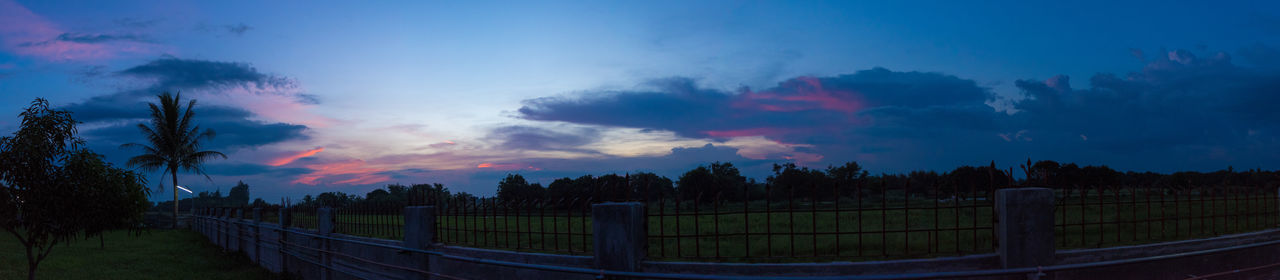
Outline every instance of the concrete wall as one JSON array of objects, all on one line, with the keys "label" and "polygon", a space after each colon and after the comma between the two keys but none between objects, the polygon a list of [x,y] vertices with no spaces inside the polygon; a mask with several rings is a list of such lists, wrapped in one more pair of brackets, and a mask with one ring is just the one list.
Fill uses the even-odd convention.
[{"label": "concrete wall", "polygon": [[[407,242],[351,236],[314,230],[282,227],[276,224],[219,215],[219,211],[199,215],[192,223],[193,229],[228,251],[242,252],[257,264],[274,272],[284,272],[306,279],[443,279],[440,275],[469,279],[598,279],[592,274],[560,272],[460,261],[401,250]],[[882,275],[1003,269],[1006,265],[998,254],[981,254],[969,256],[906,260],[855,262],[762,264],[641,261],[635,270],[650,273],[679,273],[733,276],[797,276]],[[1235,269],[1280,263],[1280,244],[1224,252],[1121,265],[1101,266],[1046,273],[1037,279],[1178,279]],[[1051,265],[1082,264],[1169,255],[1280,240],[1280,229],[1202,239],[1100,249],[1066,250],[1054,252]],[[599,270],[600,258],[613,258],[609,255],[581,256],[515,252],[428,244],[426,249],[448,255],[517,263]],[[1232,275],[1229,279],[1280,279],[1280,269],[1273,268]],[[406,238],[416,243],[424,239],[411,237],[414,233],[429,234],[434,231],[433,225],[425,227],[417,225],[415,230],[406,229]],[[1013,274],[995,277],[976,277],[970,279],[1028,279],[1027,275]],[[406,211],[407,220],[415,217],[433,211]],[[602,215],[592,219],[605,219],[610,216],[626,218],[630,215]],[[595,238],[617,238],[598,235]]]}]

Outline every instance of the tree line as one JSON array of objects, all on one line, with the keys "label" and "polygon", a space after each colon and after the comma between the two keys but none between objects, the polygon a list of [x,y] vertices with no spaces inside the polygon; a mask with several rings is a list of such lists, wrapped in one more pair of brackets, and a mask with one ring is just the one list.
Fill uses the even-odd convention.
[{"label": "tree line", "polygon": [[719,201],[810,199],[830,200],[836,197],[854,199],[888,195],[945,198],[978,194],[989,195],[991,190],[1010,187],[1045,187],[1070,191],[1082,188],[1127,186],[1145,188],[1159,188],[1173,191],[1210,186],[1249,186],[1261,188],[1274,188],[1280,180],[1280,172],[1257,170],[1238,171],[1232,168],[1211,172],[1184,171],[1167,174],[1151,172],[1121,172],[1104,165],[1081,165],[1045,160],[1035,162],[1029,161],[1019,165],[1023,178],[1014,179],[1013,168],[999,169],[994,162],[986,165],[957,167],[949,171],[919,171],[873,174],[854,161],[822,168],[803,167],[792,163],[774,164],[770,175],[763,181],[745,177],[731,162],[716,162],[696,167],[673,179],[648,172],[621,174],[585,175],[574,178],[566,177],[555,179],[549,184],[531,183],[520,174],[509,174],[497,183],[495,196],[481,197],[465,192],[452,192],[441,184],[389,185],[361,195],[327,191],[316,196],[307,195],[295,205],[339,207],[357,206],[372,207],[407,207],[416,196],[424,204],[446,204],[451,202],[483,200],[487,203],[523,204],[534,202],[559,208],[576,207],[592,201],[655,200],[662,199],[704,203]]}]

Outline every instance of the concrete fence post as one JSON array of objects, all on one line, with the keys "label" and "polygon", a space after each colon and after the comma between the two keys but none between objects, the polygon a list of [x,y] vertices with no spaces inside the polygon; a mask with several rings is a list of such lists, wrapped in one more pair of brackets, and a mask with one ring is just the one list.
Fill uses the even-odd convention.
[{"label": "concrete fence post", "polygon": [[234,228],[234,238],[231,244],[235,244],[235,251],[239,251],[244,252],[243,243],[244,239],[243,235],[245,231],[242,228],[242,224],[237,222],[245,220],[244,212],[242,208],[236,208],[234,211],[235,218],[231,221]]},{"label": "concrete fence post", "polygon": [[645,246],[647,241],[645,219],[644,204],[639,202],[610,202],[592,205],[592,218],[594,262],[597,269],[623,271],[639,271],[641,262],[646,254]]},{"label": "concrete fence post", "polygon": [[[436,219],[434,210],[436,206],[411,206],[404,209],[404,246],[408,248],[425,250],[429,248],[433,242],[436,229],[435,224]],[[410,258],[413,263],[421,265],[425,271],[430,271],[430,257],[424,254],[418,253],[411,253]],[[421,280],[427,280],[430,277],[414,272],[408,272],[406,279]]]},{"label": "concrete fence post", "polygon": [[1001,265],[1005,268],[1014,268],[1044,266],[1053,265],[1055,253],[1054,232],[1054,194],[1052,190],[1045,188],[1012,188],[997,190],[995,204],[997,219],[996,231],[999,245],[997,252],[1000,257]]},{"label": "concrete fence post", "polygon": [[[316,214],[317,224],[317,230],[320,235],[331,235],[335,229],[335,218],[333,208],[325,207],[317,208]],[[333,279],[329,267],[332,267],[332,255],[320,251],[321,261],[324,267],[321,267],[321,279],[324,280]],[[320,239],[322,250],[331,250],[330,241],[329,239]]]},{"label": "concrete fence post", "polygon": [[261,231],[261,225],[263,214],[263,209],[260,207],[256,207],[252,209],[253,222],[254,220],[253,229],[253,242],[252,246],[253,250],[253,260],[261,267],[261,252],[260,247],[261,237],[260,239]]},{"label": "concrete fence post", "polygon": [[282,271],[284,275],[289,275],[288,262],[288,255],[286,252],[287,246],[284,242],[288,242],[287,236],[288,228],[291,223],[291,210],[286,206],[278,209],[278,221],[281,229],[278,233],[278,244],[279,251],[281,272]]}]

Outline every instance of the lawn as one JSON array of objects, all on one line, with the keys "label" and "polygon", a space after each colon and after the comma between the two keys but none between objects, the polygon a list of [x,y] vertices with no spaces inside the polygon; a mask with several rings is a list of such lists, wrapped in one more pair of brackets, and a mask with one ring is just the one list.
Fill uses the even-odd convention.
[{"label": "lawn", "polygon": [[[139,236],[131,235],[124,231],[113,231],[105,235],[105,247],[101,249],[97,238],[56,246],[46,260],[40,263],[36,279],[279,279],[279,276],[257,266],[240,254],[224,253],[197,233],[186,230],[151,230]],[[0,235],[0,279],[27,279],[25,249],[14,236],[6,232]]]}]

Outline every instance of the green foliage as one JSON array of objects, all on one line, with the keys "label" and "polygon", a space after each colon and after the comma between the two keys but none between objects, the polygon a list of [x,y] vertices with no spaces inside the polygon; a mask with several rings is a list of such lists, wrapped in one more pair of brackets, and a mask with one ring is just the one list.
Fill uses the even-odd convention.
[{"label": "green foliage", "polygon": [[79,147],[85,142],[77,136],[76,122],[67,111],[50,109],[47,100],[37,99],[21,114],[22,120],[19,130],[11,137],[0,137],[0,226],[19,240],[26,249],[28,271],[32,278],[37,267],[50,253],[54,245],[67,242],[76,237],[98,235],[104,230],[135,225],[149,204],[146,200],[148,194],[140,174],[112,167],[103,161],[101,156]]}]

